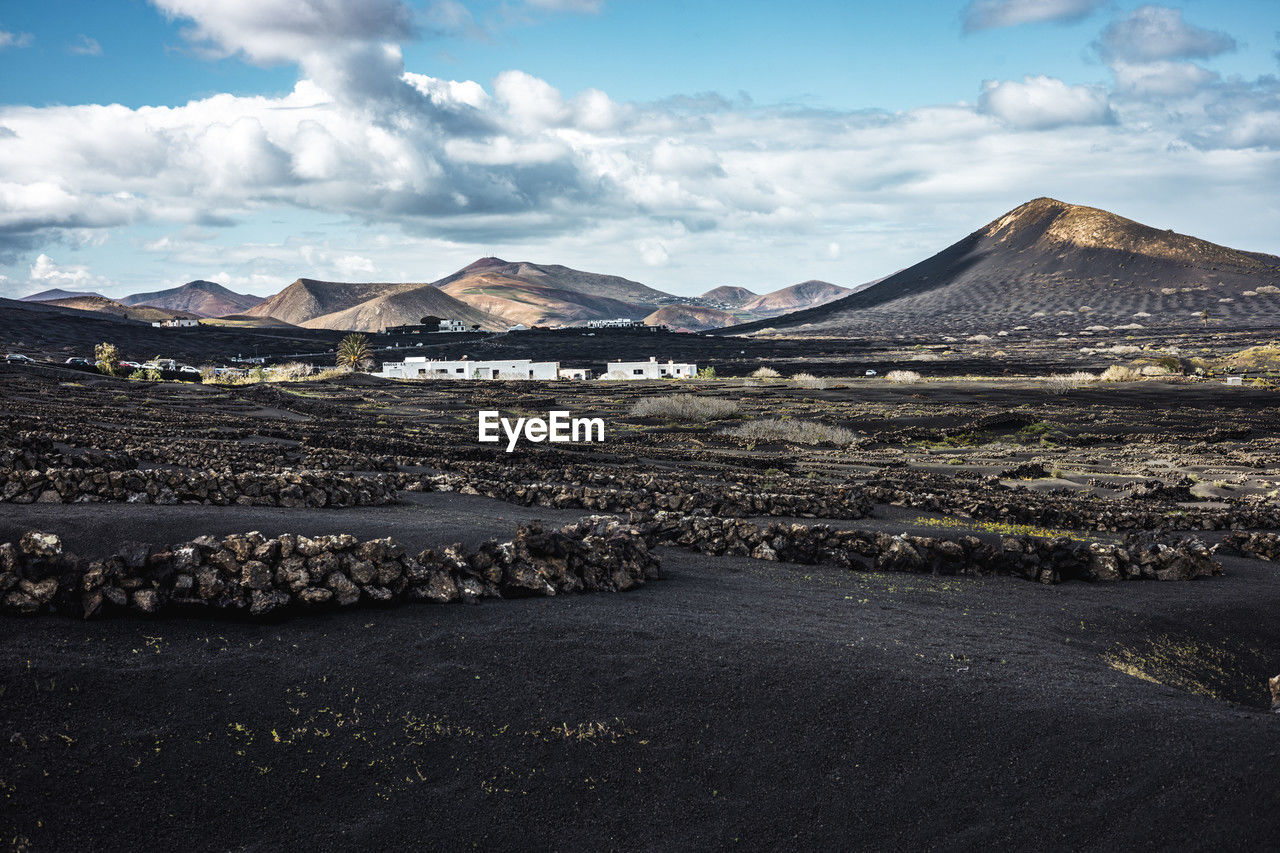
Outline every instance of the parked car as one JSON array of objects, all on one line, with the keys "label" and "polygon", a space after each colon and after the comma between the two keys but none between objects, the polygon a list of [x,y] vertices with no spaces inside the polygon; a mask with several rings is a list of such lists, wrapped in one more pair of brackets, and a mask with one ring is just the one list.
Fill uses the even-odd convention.
[{"label": "parked car", "polygon": [[20,353],[10,353],[5,356],[6,363],[17,364],[31,364],[35,363],[35,359]]},{"label": "parked car", "polygon": [[869,369],[865,371],[865,376],[871,377],[878,375],[876,369]]},{"label": "parked car", "polygon": [[182,373],[200,375],[202,371],[198,368],[190,365],[179,365],[178,371]]},{"label": "parked car", "polygon": [[122,361],[118,363],[120,367],[131,369],[139,369],[143,367],[140,363],[132,361]]},{"label": "parked car", "polygon": [[88,367],[94,365],[89,359],[81,357],[71,357],[65,360],[65,365]]}]

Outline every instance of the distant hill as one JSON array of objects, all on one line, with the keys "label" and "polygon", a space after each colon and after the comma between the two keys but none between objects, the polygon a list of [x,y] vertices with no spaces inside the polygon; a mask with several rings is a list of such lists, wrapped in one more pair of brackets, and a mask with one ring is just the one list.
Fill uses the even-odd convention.
[{"label": "distant hill", "polygon": [[740,305],[742,311],[760,317],[773,317],[781,314],[825,304],[851,293],[851,289],[819,280],[810,280],[749,299]]},{"label": "distant hill", "polygon": [[741,321],[736,315],[719,309],[685,305],[665,306],[645,317],[643,322],[647,325],[656,326],[666,326],[674,330],[700,331],[725,327]]},{"label": "distant hill", "polygon": [[564,326],[589,320],[621,317],[640,318],[675,299],[670,295],[622,277],[585,272],[558,265],[539,265],[526,262],[510,262],[491,257],[481,259],[434,283],[444,292],[477,309],[500,318],[509,324]]},{"label": "distant hill", "polygon": [[151,322],[179,317],[194,317],[188,312],[172,311],[145,305],[130,306],[103,296],[85,296],[52,300],[42,300],[44,304],[113,316],[118,318]]},{"label": "distant hill", "polygon": [[705,292],[698,298],[709,306],[724,308],[739,308],[758,295],[747,288],[735,286],[721,286]]},{"label": "distant hill", "polygon": [[95,292],[81,292],[65,290],[60,288],[53,288],[21,298],[20,301],[35,302],[41,302],[72,298],[89,297],[107,298]]},{"label": "distant hill", "polygon": [[751,333],[770,328],[781,334],[837,335],[924,330],[987,333],[1024,327],[1031,330],[1077,332],[1098,326],[1113,328],[1200,325],[1203,310],[1211,323],[1225,329],[1280,326],[1280,257],[1227,248],[1196,238],[1146,226],[1103,210],[1041,197],[1016,208],[930,258],[837,301],[776,319],[733,327],[728,333]]},{"label": "distant hill", "polygon": [[262,297],[237,293],[219,284],[203,280],[196,280],[175,288],[155,292],[134,294],[118,300],[126,306],[147,305],[159,308],[186,312],[204,317],[219,317],[243,312],[264,301]]},{"label": "distant hill", "polygon": [[293,325],[314,328],[378,331],[387,326],[418,322],[422,317],[430,314],[459,320],[493,330],[505,327],[500,320],[464,304],[426,283],[364,283],[328,282],[302,278],[297,280],[278,293],[243,313],[246,317],[270,317]]},{"label": "distant hill", "polygon": [[349,308],[320,316],[302,323],[306,328],[349,329],[360,331],[376,331],[392,326],[417,323],[425,316],[435,316],[463,321],[469,325],[477,325],[488,332],[502,330],[511,325],[499,318],[474,308],[430,285],[418,286],[374,297]]}]

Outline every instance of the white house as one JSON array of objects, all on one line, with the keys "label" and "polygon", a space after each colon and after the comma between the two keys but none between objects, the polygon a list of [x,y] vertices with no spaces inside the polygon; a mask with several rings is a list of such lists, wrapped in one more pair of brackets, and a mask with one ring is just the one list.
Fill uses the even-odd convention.
[{"label": "white house", "polygon": [[559,376],[559,362],[534,362],[528,359],[518,360],[486,361],[464,359],[454,361],[432,360],[422,356],[406,358],[403,362],[384,362],[381,371],[375,375],[387,378],[417,379],[519,379],[556,380]]},{"label": "white house", "polygon": [[460,320],[449,319],[444,319],[439,322],[438,332],[465,332],[469,330],[467,324]]},{"label": "white house", "polygon": [[631,328],[642,326],[644,323],[628,318],[617,318],[615,319],[605,319],[589,320],[586,324],[587,328],[601,329],[602,328]]},{"label": "white house", "polygon": [[193,327],[198,326],[198,320],[193,318],[174,318],[161,321],[152,321],[151,326],[158,328],[166,328]]},{"label": "white house", "polygon": [[1228,376],[1225,381],[1225,384],[1229,386],[1242,386],[1244,377],[1242,376]]},{"label": "white house", "polygon": [[603,377],[613,379],[623,379],[632,380],[674,378],[681,379],[695,378],[697,374],[697,365],[692,363],[676,363],[671,360],[665,363],[658,362],[656,357],[650,357],[648,361],[625,362],[621,361],[610,362],[606,365]]}]

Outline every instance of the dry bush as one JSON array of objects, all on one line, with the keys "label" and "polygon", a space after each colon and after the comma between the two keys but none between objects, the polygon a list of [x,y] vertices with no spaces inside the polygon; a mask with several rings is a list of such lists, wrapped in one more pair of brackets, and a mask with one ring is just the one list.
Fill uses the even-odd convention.
[{"label": "dry bush", "polygon": [[1115,382],[1128,382],[1135,381],[1141,378],[1141,374],[1136,370],[1130,367],[1122,365],[1112,365],[1105,370],[1099,377],[1102,381]]},{"label": "dry bush", "polygon": [[1053,374],[1046,378],[1045,385],[1047,391],[1057,394],[1065,394],[1098,380],[1098,376],[1084,371],[1078,371],[1070,374]]},{"label": "dry bush", "polygon": [[912,384],[922,380],[922,376],[918,373],[914,371],[904,370],[894,370],[889,372],[885,375],[885,379],[890,382],[902,384]]},{"label": "dry bush", "polygon": [[763,366],[756,369],[750,376],[756,379],[773,379],[780,378],[781,374],[776,370],[767,366]]},{"label": "dry bush", "polygon": [[1160,377],[1173,375],[1173,371],[1163,364],[1149,364],[1143,366],[1140,371],[1143,376],[1150,377]]},{"label": "dry bush", "polygon": [[298,362],[292,362],[271,367],[267,371],[268,381],[291,381],[301,379],[312,375],[315,371],[314,365]]},{"label": "dry bush", "polygon": [[630,415],[637,417],[652,417],[661,418],[680,423],[699,423],[736,416],[739,407],[735,402],[713,397],[706,397],[686,393],[645,398],[636,402],[630,409]]},{"label": "dry bush", "polygon": [[808,373],[797,373],[790,378],[799,386],[803,388],[815,390],[821,390],[830,387],[830,381],[824,378],[820,378]]},{"label": "dry bush", "polygon": [[840,446],[848,446],[856,444],[858,438],[856,433],[848,429],[818,422],[794,420],[770,419],[759,419],[749,421],[731,429],[725,430],[725,434],[755,442],[783,442],[809,445],[828,444]]}]

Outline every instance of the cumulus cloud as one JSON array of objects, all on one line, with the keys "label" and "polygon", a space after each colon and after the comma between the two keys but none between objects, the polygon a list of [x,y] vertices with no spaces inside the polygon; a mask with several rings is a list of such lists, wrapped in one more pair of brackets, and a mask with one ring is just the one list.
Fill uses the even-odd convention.
[{"label": "cumulus cloud", "polygon": [[43,289],[59,288],[71,290],[94,290],[111,282],[92,273],[86,265],[59,265],[49,255],[41,253],[30,267],[28,275],[28,289],[34,292]]},{"label": "cumulus cloud", "polygon": [[1207,58],[1236,50],[1236,41],[1228,34],[1195,26],[1185,21],[1181,10],[1153,5],[1145,5],[1135,10],[1127,16],[1111,23],[1103,32],[1095,47],[1107,62],[1146,63],[1180,59]]},{"label": "cumulus cloud", "polygon": [[1033,129],[1044,129],[1075,125],[1105,124],[1114,120],[1106,93],[1097,87],[1068,85],[1060,79],[1044,76],[1027,76],[1021,81],[985,81],[979,100],[979,109],[1015,127]]},{"label": "cumulus cloud", "polygon": [[971,0],[963,12],[964,29],[969,32],[1040,22],[1069,22],[1079,20],[1087,16],[1103,4],[1106,0]]},{"label": "cumulus cloud", "polygon": [[100,43],[95,39],[89,36],[81,34],[76,41],[70,44],[67,49],[71,54],[86,56],[101,56],[103,52]]},{"label": "cumulus cloud", "polygon": [[10,48],[22,48],[30,46],[34,40],[33,34],[27,33],[21,33],[0,29],[0,50],[4,50]]},{"label": "cumulus cloud", "polygon": [[1116,79],[1117,87],[1122,91],[1137,95],[1162,97],[1191,95],[1219,79],[1219,75],[1192,62],[1178,62],[1162,61],[1153,63],[1131,64],[1120,62],[1113,63],[1111,67]]}]

